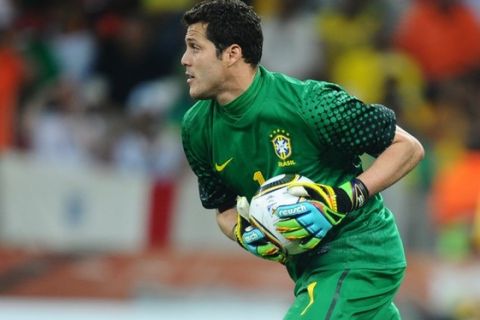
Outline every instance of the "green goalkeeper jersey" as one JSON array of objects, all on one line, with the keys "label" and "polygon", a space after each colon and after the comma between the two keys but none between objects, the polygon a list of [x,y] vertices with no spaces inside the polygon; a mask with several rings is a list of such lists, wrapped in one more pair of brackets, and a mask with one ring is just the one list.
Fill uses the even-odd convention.
[{"label": "green goalkeeper jersey", "polygon": [[[185,114],[182,126],[182,135],[184,150],[191,167],[198,178],[200,198],[204,207],[226,209],[234,206],[237,195],[246,196],[249,200],[265,180],[283,173],[298,173],[318,183],[337,186],[359,175],[362,171],[360,156],[365,153],[376,156],[391,144],[395,133],[395,115],[391,110],[381,105],[369,105],[348,94],[335,84],[313,80],[301,81],[279,73],[271,72],[260,66],[250,87],[240,96],[226,105],[219,105],[215,100],[200,100]],[[406,265],[403,248],[392,213],[384,205],[381,195],[377,194],[370,199],[364,207],[348,214],[344,221],[329,232],[318,248],[303,254],[289,257],[287,265],[290,274],[295,281],[305,273],[309,273],[316,269],[363,268],[377,269],[402,267]]]}]

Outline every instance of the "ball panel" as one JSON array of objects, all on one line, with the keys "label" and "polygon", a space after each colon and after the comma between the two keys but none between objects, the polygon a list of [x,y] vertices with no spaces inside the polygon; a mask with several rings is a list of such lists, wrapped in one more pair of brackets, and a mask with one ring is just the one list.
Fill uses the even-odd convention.
[{"label": "ball panel", "polygon": [[295,181],[301,178],[301,176],[297,174],[283,174],[279,175],[269,179],[262,184],[258,190],[256,194],[257,195],[261,195],[281,188],[285,186],[289,183],[293,181]]}]

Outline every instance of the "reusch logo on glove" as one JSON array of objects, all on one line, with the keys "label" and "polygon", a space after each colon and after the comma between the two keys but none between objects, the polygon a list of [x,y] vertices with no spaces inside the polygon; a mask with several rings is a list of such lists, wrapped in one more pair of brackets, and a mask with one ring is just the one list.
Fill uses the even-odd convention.
[{"label": "reusch logo on glove", "polygon": [[279,209],[278,212],[280,215],[285,216],[294,216],[302,214],[310,211],[304,204],[298,205],[296,204],[289,208],[287,208]]}]

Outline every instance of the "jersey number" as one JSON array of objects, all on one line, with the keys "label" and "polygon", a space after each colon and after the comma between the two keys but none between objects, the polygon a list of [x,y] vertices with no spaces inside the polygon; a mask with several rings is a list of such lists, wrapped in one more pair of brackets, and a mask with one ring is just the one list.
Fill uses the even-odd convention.
[{"label": "jersey number", "polygon": [[262,173],[260,172],[262,171],[257,171],[255,172],[254,172],[253,176],[253,180],[257,182],[260,186],[261,185],[266,181]]}]

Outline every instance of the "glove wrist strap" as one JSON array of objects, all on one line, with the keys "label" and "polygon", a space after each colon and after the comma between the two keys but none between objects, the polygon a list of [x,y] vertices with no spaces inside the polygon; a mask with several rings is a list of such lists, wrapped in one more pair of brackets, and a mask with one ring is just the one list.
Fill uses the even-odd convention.
[{"label": "glove wrist strap", "polygon": [[341,212],[347,212],[355,210],[363,206],[367,201],[369,197],[369,191],[361,180],[355,178],[350,181],[345,183],[338,188],[340,192],[337,192],[337,200],[338,210]]}]

